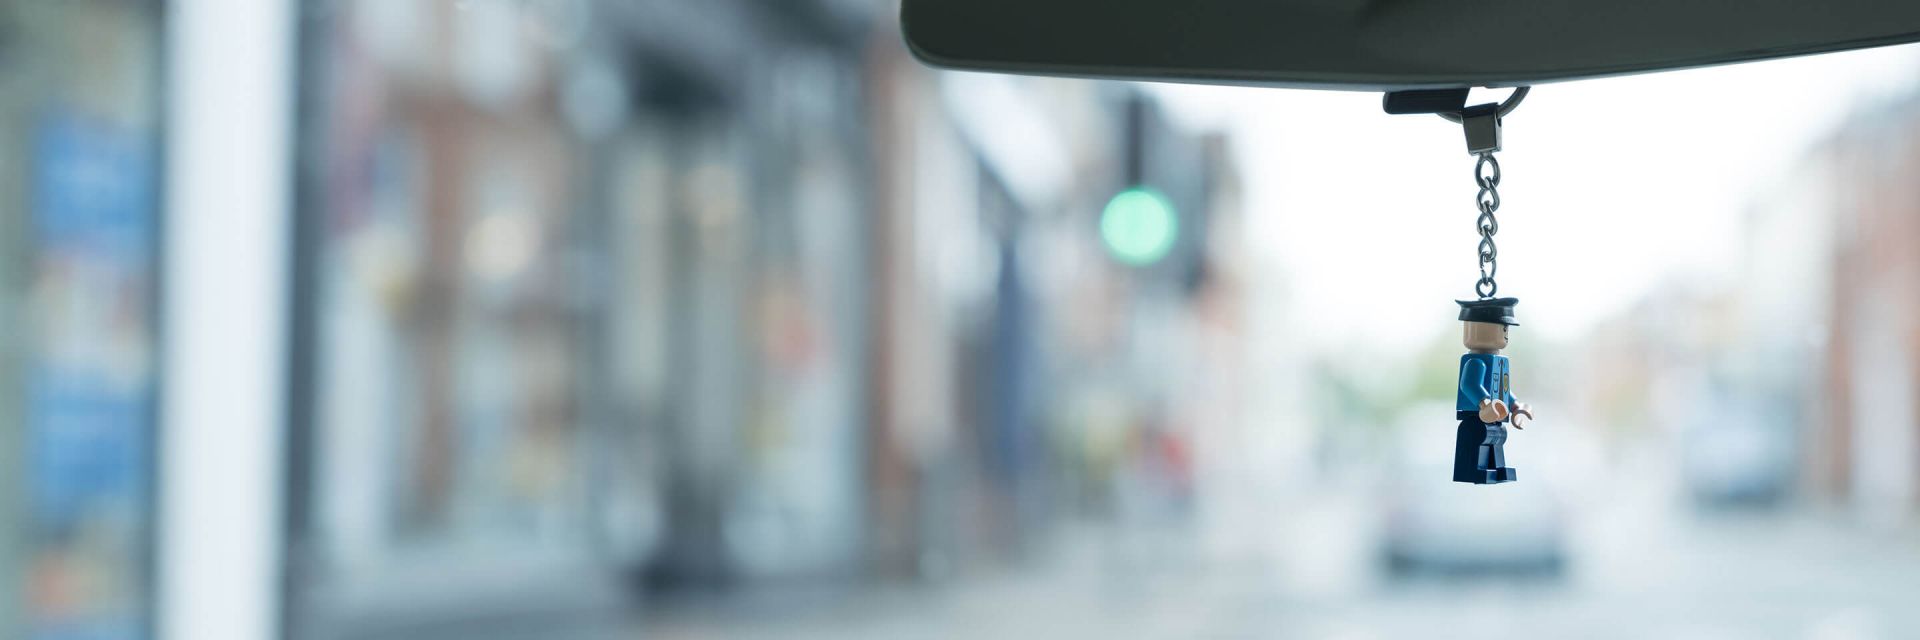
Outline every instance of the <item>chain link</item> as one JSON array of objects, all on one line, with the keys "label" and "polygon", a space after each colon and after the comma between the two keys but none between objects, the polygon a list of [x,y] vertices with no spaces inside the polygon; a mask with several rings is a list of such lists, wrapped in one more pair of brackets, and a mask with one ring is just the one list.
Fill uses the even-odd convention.
[{"label": "chain link", "polygon": [[1481,238],[1478,248],[1478,257],[1480,276],[1474,288],[1481,299],[1493,298],[1498,293],[1496,280],[1498,251],[1494,239],[1499,227],[1495,214],[1501,204],[1497,189],[1501,176],[1499,163],[1491,152],[1478,153],[1474,171],[1476,182],[1480,188],[1476,197],[1479,214],[1476,225]]}]

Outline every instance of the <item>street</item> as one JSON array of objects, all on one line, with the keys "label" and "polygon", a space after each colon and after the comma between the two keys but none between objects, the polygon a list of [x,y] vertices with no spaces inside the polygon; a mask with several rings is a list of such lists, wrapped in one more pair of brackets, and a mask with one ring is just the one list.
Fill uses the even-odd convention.
[{"label": "street", "polygon": [[996,575],[966,578],[946,584],[899,586],[848,596],[761,595],[748,604],[708,605],[694,611],[662,606],[642,628],[644,638],[1302,638],[1323,639],[1532,637],[1686,639],[1801,638],[1828,640],[1915,637],[1920,623],[1920,539],[1911,531],[1871,532],[1816,513],[1647,516],[1615,512],[1591,513],[1577,521],[1567,573],[1562,577],[1422,576],[1398,579],[1378,570],[1366,513],[1329,496],[1289,511],[1299,518],[1279,527],[1271,545],[1246,544],[1255,536],[1230,535],[1228,544],[1211,553],[1179,542],[1209,538],[1192,531],[1065,534],[1044,560]]}]

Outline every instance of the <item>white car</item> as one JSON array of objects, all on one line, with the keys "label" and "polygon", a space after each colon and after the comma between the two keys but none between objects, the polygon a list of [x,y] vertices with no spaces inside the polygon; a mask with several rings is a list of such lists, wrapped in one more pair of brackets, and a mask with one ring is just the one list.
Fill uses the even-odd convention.
[{"label": "white car", "polygon": [[1557,575],[1565,565],[1565,537],[1559,509],[1542,482],[1528,482],[1523,474],[1517,482],[1488,486],[1452,482],[1447,466],[1423,466],[1412,469],[1420,474],[1400,480],[1389,504],[1381,550],[1388,570],[1397,574],[1424,572],[1449,573],[1524,573]]},{"label": "white car", "polygon": [[1426,572],[1453,574],[1481,573],[1560,574],[1566,561],[1565,519],[1549,484],[1537,477],[1528,478],[1526,460],[1516,460],[1519,480],[1491,486],[1452,482],[1453,425],[1422,424],[1406,426],[1401,432],[1408,435],[1398,471],[1389,486],[1380,552],[1388,570],[1396,575]]}]

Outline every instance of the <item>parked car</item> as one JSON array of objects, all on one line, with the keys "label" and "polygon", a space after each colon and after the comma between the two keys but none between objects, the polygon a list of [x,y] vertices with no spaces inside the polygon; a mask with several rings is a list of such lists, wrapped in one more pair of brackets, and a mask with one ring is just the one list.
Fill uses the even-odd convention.
[{"label": "parked car", "polygon": [[[1521,467],[1521,481],[1488,486],[1450,482],[1453,429],[1424,423],[1401,429],[1405,435],[1399,470],[1389,485],[1380,551],[1386,570],[1397,576],[1425,573],[1452,575],[1477,574],[1505,574],[1560,575],[1567,561],[1566,521],[1549,483],[1525,477],[1526,467]],[[1414,414],[1446,415],[1444,411]]]}]

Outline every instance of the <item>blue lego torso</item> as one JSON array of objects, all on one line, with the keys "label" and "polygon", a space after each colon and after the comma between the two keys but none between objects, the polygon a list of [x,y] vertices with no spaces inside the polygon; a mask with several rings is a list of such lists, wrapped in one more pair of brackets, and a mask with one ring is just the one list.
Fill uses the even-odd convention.
[{"label": "blue lego torso", "polygon": [[1466,353],[1461,358],[1459,384],[1456,407],[1457,411],[1478,411],[1481,401],[1490,398],[1498,399],[1511,406],[1514,402],[1510,384],[1509,360],[1505,356],[1494,354]]}]

